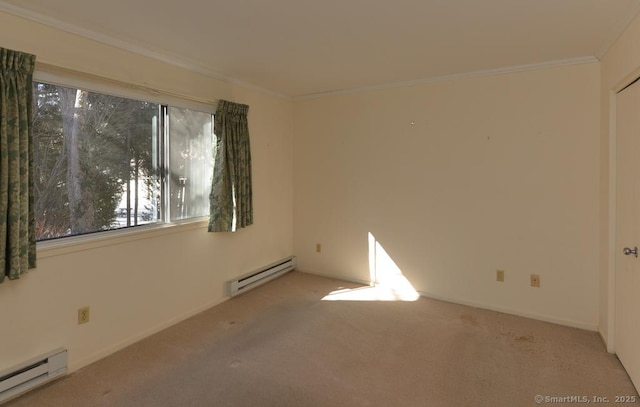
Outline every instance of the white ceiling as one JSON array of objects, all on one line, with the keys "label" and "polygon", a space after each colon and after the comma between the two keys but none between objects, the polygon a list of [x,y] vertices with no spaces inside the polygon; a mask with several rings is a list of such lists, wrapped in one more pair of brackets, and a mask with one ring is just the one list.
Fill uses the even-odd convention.
[{"label": "white ceiling", "polygon": [[293,97],[499,69],[517,66],[580,61],[590,57],[599,59],[640,9],[640,0],[270,0],[173,0],[140,1],[130,0],[0,0],[0,10],[32,19],[114,45],[215,76],[240,81]]}]

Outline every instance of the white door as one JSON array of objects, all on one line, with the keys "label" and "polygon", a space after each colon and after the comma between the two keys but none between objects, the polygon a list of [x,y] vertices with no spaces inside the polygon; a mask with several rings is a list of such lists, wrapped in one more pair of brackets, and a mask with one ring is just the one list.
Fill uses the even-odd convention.
[{"label": "white door", "polygon": [[640,245],[640,81],[628,87],[617,95],[617,106],[616,131],[617,139],[616,152],[617,156],[616,173],[616,227],[615,286],[615,351],[637,389],[640,389],[640,258],[638,252]]}]

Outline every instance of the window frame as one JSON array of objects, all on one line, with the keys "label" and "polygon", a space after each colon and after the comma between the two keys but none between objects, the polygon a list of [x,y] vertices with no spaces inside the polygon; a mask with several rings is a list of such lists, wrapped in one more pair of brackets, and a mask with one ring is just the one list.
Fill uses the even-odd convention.
[{"label": "window frame", "polygon": [[[217,100],[201,100],[184,95],[154,89],[144,86],[136,85],[47,65],[37,64],[33,77],[33,82],[44,82],[49,84],[75,88],[107,95],[154,103],[165,106],[167,111],[172,107],[192,110],[208,114],[214,115]],[[208,224],[208,215],[171,221],[166,211],[162,211],[162,219],[154,223],[108,230],[85,234],[75,235],[40,241],[36,243],[38,258],[45,258],[68,253],[124,243],[179,232],[196,229],[205,229]],[[168,158],[168,126],[163,126],[164,130],[160,137],[162,143],[160,157],[162,161],[161,188],[163,196],[163,204],[170,197],[166,196],[165,183],[167,164],[164,160]],[[166,116],[160,119],[166,121]]]}]

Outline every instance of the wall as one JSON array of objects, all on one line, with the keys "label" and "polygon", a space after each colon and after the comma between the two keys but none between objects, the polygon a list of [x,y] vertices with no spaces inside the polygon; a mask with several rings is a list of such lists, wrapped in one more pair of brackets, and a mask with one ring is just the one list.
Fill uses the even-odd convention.
[{"label": "wall", "polygon": [[[334,95],[294,102],[294,248],[301,270],[359,281],[370,281],[368,234],[377,240],[416,290],[428,296],[595,330],[598,324],[598,293],[599,89],[600,73],[598,62],[585,64]],[[529,277],[533,273],[541,275],[541,288],[530,288]],[[506,282],[496,283],[496,269],[505,269]],[[315,243],[322,243],[322,251],[317,254]]]},{"label": "wall", "polygon": [[[5,14],[0,13],[0,46],[36,54],[39,62],[155,89],[164,92],[183,94],[198,100],[227,99],[251,105],[249,116],[253,158],[255,225],[232,234],[211,234],[206,232],[206,221],[88,243],[38,250],[39,266],[20,279],[0,284],[0,325],[2,329],[2,345],[0,349],[0,371],[57,347],[69,349],[69,366],[72,371],[160,329],[225,300],[222,287],[225,281],[292,254],[292,101],[265,92],[222,81]],[[91,322],[79,327],[76,322],[78,307],[91,306]]]},{"label": "wall", "polygon": [[608,350],[613,352],[615,347],[613,332],[614,328],[614,301],[615,283],[614,272],[615,230],[614,197],[615,175],[613,170],[615,163],[615,93],[640,76],[640,45],[637,40],[640,36],[640,16],[637,16],[618,39],[610,48],[601,63],[602,78],[601,83],[601,141],[600,146],[601,154],[600,181],[601,185],[600,198],[600,232],[601,236],[600,253],[600,318],[599,331],[607,343]]}]

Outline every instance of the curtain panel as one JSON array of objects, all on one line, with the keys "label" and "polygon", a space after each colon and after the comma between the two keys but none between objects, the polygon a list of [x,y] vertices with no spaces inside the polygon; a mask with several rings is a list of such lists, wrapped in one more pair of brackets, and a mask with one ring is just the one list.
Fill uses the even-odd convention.
[{"label": "curtain panel", "polygon": [[213,178],[210,199],[210,216],[208,228],[209,232],[224,232],[233,231],[253,224],[252,187],[250,142],[247,116],[249,106],[235,103],[220,99],[214,118],[214,132],[216,136],[216,143]]},{"label": "curtain panel", "polygon": [[36,252],[33,185],[32,126],[33,113],[32,84],[35,56],[15,51],[0,48],[0,229],[0,284],[5,278],[18,279],[25,271],[36,266]]}]

